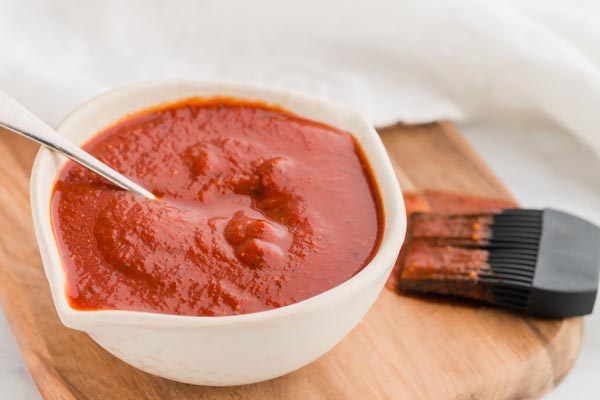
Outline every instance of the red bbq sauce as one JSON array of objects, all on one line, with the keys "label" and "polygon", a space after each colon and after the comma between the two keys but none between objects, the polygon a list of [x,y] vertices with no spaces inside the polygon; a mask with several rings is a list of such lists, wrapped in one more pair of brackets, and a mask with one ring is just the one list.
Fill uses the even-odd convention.
[{"label": "red bbq sauce", "polygon": [[200,316],[229,315],[261,311],[288,305],[321,293],[349,279],[367,264],[379,245],[384,225],[380,196],[368,164],[360,148],[351,135],[329,126],[304,119],[278,108],[259,103],[223,98],[191,99],[137,113],[101,132],[84,147],[90,153],[159,196],[159,201],[152,201],[119,189],[93,173],[69,161],[61,172],[51,201],[52,221],[67,279],[66,292],[72,307],[83,310],[117,309]]}]

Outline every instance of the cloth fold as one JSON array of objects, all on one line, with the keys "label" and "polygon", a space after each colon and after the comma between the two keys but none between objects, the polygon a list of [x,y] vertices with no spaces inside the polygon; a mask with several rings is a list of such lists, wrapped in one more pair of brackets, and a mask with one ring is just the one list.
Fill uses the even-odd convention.
[{"label": "cloth fold", "polygon": [[50,123],[55,123],[77,104],[117,85],[157,78],[241,80],[300,90],[347,103],[367,114],[376,125],[401,121],[412,123],[444,119],[467,121],[483,119],[547,118],[561,125],[600,154],[600,40],[600,3],[580,1],[513,1],[477,2],[466,0],[340,1],[306,0],[294,3],[268,0],[256,2],[138,1],[112,1],[96,2],[5,0],[0,7],[0,48],[4,49],[0,64],[0,86]]}]

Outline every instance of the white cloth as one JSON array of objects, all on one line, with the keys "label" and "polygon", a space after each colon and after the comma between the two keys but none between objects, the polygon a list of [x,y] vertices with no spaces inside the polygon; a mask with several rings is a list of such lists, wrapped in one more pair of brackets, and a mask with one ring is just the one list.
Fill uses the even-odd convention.
[{"label": "white cloth", "polygon": [[[459,0],[375,0],[329,1],[325,0],[277,1],[173,1],[0,0],[0,90],[6,91],[50,124],[55,124],[79,103],[116,86],[152,79],[240,80],[300,90],[353,105],[379,126],[397,121],[418,122],[446,119],[464,123],[461,128],[525,205],[539,207],[551,205],[573,211],[600,223],[600,157],[600,1],[497,0],[491,1]],[[600,311],[589,319],[580,363],[553,398],[596,398],[600,392],[600,381],[596,379],[600,366]],[[16,399],[33,397],[33,386],[11,341],[0,341],[0,377],[5,396]],[[0,317],[0,337],[6,336],[6,325]]]},{"label": "white cloth", "polygon": [[298,89],[351,104],[369,116],[378,125],[397,121],[420,122],[439,119],[466,120],[534,115],[553,119],[600,153],[600,23],[600,3],[578,1],[522,1],[417,0],[409,1],[354,0],[349,2],[320,0],[286,1],[105,1],[101,2],[4,0],[0,12],[0,86],[50,123],[55,123],[77,104],[116,85],[157,78],[174,78],[242,80]]}]

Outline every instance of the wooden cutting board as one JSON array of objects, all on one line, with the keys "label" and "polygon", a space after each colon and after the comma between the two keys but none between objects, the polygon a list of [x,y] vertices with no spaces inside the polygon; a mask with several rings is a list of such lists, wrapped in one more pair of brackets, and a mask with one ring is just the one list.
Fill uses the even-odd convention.
[{"label": "wooden cutting board", "polygon": [[[201,387],[177,383],[152,376],[128,366],[100,348],[86,334],[63,327],[55,312],[35,242],[29,207],[28,190],[29,173],[37,146],[14,135],[0,131],[0,300],[28,366],[43,396],[48,399],[269,399],[499,399],[534,398],[551,389],[566,375],[576,359],[582,339],[582,319],[547,321],[524,317],[491,308],[406,297],[385,288],[372,310],[355,330],[331,351],[309,366],[279,379],[247,386],[227,388]],[[508,199],[511,195],[448,123],[414,126],[397,125],[380,131],[403,186],[412,190],[437,189]]]}]

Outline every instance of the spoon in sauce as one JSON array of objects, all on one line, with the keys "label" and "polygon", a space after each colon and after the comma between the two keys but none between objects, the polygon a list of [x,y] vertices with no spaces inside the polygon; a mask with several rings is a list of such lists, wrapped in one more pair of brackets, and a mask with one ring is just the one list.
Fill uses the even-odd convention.
[{"label": "spoon in sauce", "polygon": [[129,179],[100,161],[56,132],[56,131],[34,115],[19,103],[8,95],[0,91],[0,126],[41,144],[67,157],[77,163],[101,176],[120,187],[138,194],[154,201],[157,198],[152,193]]}]

